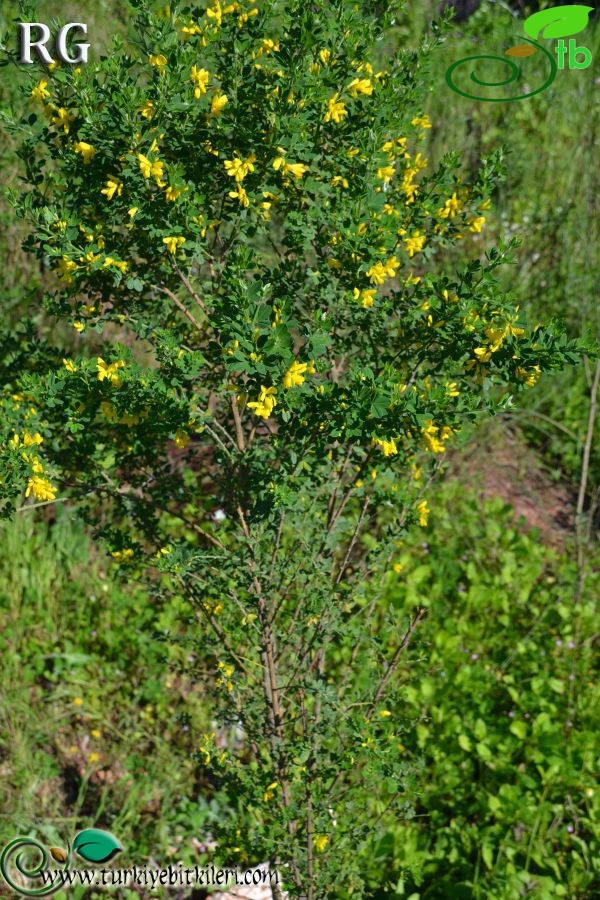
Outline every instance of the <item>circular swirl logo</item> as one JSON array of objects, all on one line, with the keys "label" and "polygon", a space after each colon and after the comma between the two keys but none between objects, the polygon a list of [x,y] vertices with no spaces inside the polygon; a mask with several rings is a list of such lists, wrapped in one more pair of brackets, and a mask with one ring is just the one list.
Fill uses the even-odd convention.
[{"label": "circular swirl logo", "polygon": [[472,68],[470,74],[470,78],[473,83],[482,87],[504,87],[518,81],[521,74],[520,69],[514,61],[505,57],[489,55],[473,55],[454,62],[447,70],[445,78],[448,85],[454,92],[464,97],[485,102],[509,102],[523,100],[540,93],[550,86],[557,74],[557,64],[552,54],[543,46],[528,38],[524,38],[533,48],[530,53],[525,54],[523,44],[506,52],[510,55],[519,56],[531,55],[539,50],[544,54],[550,64],[550,70],[546,81],[534,90],[511,97],[486,97],[464,91],[453,82],[454,74],[458,67],[479,60],[498,61],[509,67],[510,73],[507,78],[499,81],[487,81],[480,78]]},{"label": "circular swirl logo", "polygon": [[[13,878],[25,879],[29,882],[40,879],[47,870],[49,863],[49,852],[56,861],[64,862],[64,870],[68,869],[70,850],[70,846],[67,852],[61,851],[52,852],[47,850],[41,843],[32,838],[16,838],[5,846],[0,857],[0,871],[7,884],[14,890],[22,895],[32,897],[48,896],[57,890],[60,884],[34,888],[28,888],[16,882]],[[61,859],[59,853],[64,857]]]}]

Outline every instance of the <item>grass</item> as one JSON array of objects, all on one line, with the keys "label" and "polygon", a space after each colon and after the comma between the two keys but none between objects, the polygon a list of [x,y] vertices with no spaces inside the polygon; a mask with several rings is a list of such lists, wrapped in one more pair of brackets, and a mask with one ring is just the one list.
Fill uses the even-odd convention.
[{"label": "grass", "polygon": [[192,838],[205,835],[219,809],[218,801],[205,799],[192,756],[192,733],[208,725],[198,688],[168,669],[166,656],[175,662],[174,651],[154,639],[155,631],[176,630],[180,610],[175,600],[170,607],[152,605],[145,594],[125,583],[119,583],[93,551],[84,529],[64,511],[51,526],[24,516],[0,529],[0,617],[3,626],[0,639],[3,673],[0,683],[0,768],[3,784],[0,817],[3,838],[34,831],[58,846],[86,824],[103,824],[115,833],[133,859],[198,857]]}]

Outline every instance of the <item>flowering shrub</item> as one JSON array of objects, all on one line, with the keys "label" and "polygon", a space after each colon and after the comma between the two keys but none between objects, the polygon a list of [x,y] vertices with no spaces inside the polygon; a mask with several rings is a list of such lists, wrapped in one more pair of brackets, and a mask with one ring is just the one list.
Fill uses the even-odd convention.
[{"label": "flowering shrub", "polygon": [[[460,429],[535,384],[540,374],[574,359],[577,351],[553,325],[526,333],[513,298],[501,293],[493,275],[512,248],[478,249],[502,155],[484,160],[473,184],[460,182],[456,153],[432,170],[420,149],[430,121],[421,112],[422,62],[430,46],[384,58],[379,50],[394,23],[395,3],[212,2],[201,10],[178,3],[154,13],[146,0],[136,0],[135,39],[93,65],[39,72],[29,87],[31,110],[12,128],[24,137],[21,150],[28,190],[14,201],[32,228],[26,245],[56,276],[43,301],[46,314],[71,325],[70,337],[38,340],[31,324],[1,338],[7,352],[2,370],[2,509],[7,516],[22,503],[76,502],[126,578],[148,577],[154,591],[189,598],[190,612],[184,632],[170,637],[197,652],[190,669],[213,699],[215,729],[197,736],[197,762],[231,797],[232,817],[216,828],[217,856],[228,863],[272,860],[296,895],[323,897],[341,870],[349,893],[363,891],[357,846],[381,826],[380,820],[406,809],[411,765],[404,758],[394,703],[398,663],[425,612],[417,597],[411,610],[386,609],[385,641],[372,615],[406,528],[428,528],[434,476]],[[460,271],[433,276],[427,264],[459,240],[472,259]],[[364,797],[378,793],[384,813],[366,816]],[[236,806],[255,811],[243,834],[236,820]]]}]

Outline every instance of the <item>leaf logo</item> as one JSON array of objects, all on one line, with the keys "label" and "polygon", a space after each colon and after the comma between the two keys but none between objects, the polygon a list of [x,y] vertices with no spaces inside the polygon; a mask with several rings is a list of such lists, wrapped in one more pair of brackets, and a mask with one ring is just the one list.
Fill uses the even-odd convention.
[{"label": "leaf logo", "polygon": [[78,833],[73,843],[73,848],[81,857],[87,861],[97,863],[103,863],[108,861],[123,849],[114,836],[108,832],[100,829],[90,828],[82,831]]},{"label": "leaf logo", "polygon": [[510,56],[519,57],[523,58],[532,55],[537,52],[535,47],[533,47],[530,45],[519,45],[509,49],[505,51],[505,56]]},{"label": "leaf logo", "polygon": [[568,5],[563,7],[544,9],[530,16],[525,20],[524,27],[525,33],[534,39],[554,39],[574,35],[585,29],[588,23],[589,14],[594,8],[582,5]]}]

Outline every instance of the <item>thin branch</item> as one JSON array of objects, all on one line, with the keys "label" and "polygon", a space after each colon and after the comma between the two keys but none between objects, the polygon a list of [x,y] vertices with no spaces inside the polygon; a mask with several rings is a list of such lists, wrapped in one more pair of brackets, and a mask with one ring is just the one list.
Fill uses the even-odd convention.
[{"label": "thin branch", "polygon": [[205,315],[208,317],[208,312],[204,303],[192,286],[186,275],[181,271],[177,265],[173,263],[174,268],[180,279],[192,297],[200,307]]},{"label": "thin branch", "polygon": [[204,329],[185,305],[170,289],[163,285],[157,285],[156,289],[165,294],[170,298],[175,305],[195,327],[199,332],[203,333]]},{"label": "thin branch", "polygon": [[389,682],[397,667],[401,655],[408,645],[413,633],[427,611],[424,607],[420,607],[412,620],[399,645],[373,697],[368,713],[368,717],[371,716],[377,704],[384,692]]}]

